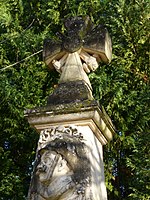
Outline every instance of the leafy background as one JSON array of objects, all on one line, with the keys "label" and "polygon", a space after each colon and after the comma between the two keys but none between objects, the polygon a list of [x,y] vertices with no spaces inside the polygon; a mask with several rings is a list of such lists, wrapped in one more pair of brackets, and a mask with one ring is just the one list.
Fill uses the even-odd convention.
[{"label": "leafy background", "polygon": [[29,1],[23,0],[0,0],[0,62],[0,200],[22,200],[26,198],[30,181],[38,135],[29,125],[24,117],[23,111],[27,108],[32,108],[36,106],[46,105],[46,101],[49,94],[53,91],[54,87],[58,80],[58,74],[54,72],[49,72],[42,59],[42,53],[39,53],[11,67],[9,66],[25,58],[34,54],[43,49],[43,40],[48,37],[54,37],[56,32],[64,30],[62,19],[69,16],[84,15],[89,15],[92,20],[95,24],[102,24],[106,25],[112,38],[113,48],[113,60],[109,65],[101,64],[97,71],[88,75],[92,84],[94,97],[103,105],[108,113],[117,129],[113,141],[104,147],[104,158],[106,183],[109,200],[145,200],[150,199],[150,186],[149,182],[150,172],[149,150],[150,134],[150,97],[149,76],[150,72],[149,63],[149,34],[150,28],[149,23],[150,13],[149,15],[150,4],[148,0],[65,0],[33,0]]}]

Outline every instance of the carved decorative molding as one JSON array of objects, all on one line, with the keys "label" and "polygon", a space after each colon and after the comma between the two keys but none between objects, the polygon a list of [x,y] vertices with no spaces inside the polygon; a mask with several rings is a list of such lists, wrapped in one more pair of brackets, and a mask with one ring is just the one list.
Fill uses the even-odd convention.
[{"label": "carved decorative molding", "polygon": [[37,148],[38,152],[40,149],[45,147],[48,143],[54,141],[52,140],[58,139],[62,140],[66,138],[75,138],[81,141],[83,140],[83,136],[82,135],[78,130],[77,126],[66,126],[68,127],[60,126],[55,126],[57,127],[52,127],[48,129],[45,129],[40,132],[40,137],[38,143],[38,150]]},{"label": "carved decorative molding", "polygon": [[33,200],[86,200],[92,200],[92,195],[90,190],[91,176],[91,170],[90,165],[87,154],[88,154],[88,149],[84,142],[82,134],[78,130],[77,126],[70,126],[66,127],[62,126],[57,126],[59,127],[55,127],[41,131],[39,140],[38,145],[36,158],[33,175],[29,192],[28,199]]}]

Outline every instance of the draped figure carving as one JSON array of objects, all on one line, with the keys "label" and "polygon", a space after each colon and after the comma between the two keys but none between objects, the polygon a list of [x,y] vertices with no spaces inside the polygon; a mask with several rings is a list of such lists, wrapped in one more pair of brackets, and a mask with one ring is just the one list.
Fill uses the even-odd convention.
[{"label": "draped figure carving", "polygon": [[36,160],[35,162],[33,176],[28,196],[29,200],[92,200],[92,199],[89,187],[90,181],[90,165],[89,161],[87,157],[88,150],[85,144],[81,133],[78,132],[77,127],[58,127],[47,129],[41,132],[39,141],[38,146]]}]

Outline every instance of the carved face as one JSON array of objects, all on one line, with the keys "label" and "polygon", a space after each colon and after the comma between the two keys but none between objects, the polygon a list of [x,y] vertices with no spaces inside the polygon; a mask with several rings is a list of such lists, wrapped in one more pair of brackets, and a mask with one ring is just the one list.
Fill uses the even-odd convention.
[{"label": "carved face", "polygon": [[41,160],[36,169],[36,174],[39,178],[39,181],[42,182],[46,182],[53,178],[60,176],[65,176],[63,175],[70,174],[71,176],[72,172],[70,170],[69,166],[67,165],[67,161],[64,159],[63,159],[61,155],[56,153],[55,151],[45,150],[47,151],[42,152],[41,156]]},{"label": "carved face", "polygon": [[52,170],[54,162],[57,158],[58,154],[57,156],[56,152],[48,151],[44,151],[44,152],[41,156],[41,160],[39,164],[36,169],[36,173],[39,177],[39,179],[41,182],[45,182],[45,181],[49,180],[49,179],[52,175]]}]

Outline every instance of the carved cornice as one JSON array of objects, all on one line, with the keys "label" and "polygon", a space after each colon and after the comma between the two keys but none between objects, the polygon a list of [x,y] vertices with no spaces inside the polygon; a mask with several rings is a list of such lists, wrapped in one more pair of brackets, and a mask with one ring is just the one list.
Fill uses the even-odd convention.
[{"label": "carved cornice", "polygon": [[114,133],[115,135],[115,129],[111,121],[111,120],[105,112],[99,108],[98,104],[94,101],[89,101],[80,103],[63,104],[50,106],[36,109],[28,110],[26,112],[25,116],[27,117],[30,124],[31,125],[39,131],[46,129],[50,126],[56,126],[62,124],[67,126],[68,125],[73,124],[83,126],[89,126],[98,139],[103,145],[107,143],[107,141],[113,140],[112,139]]}]

